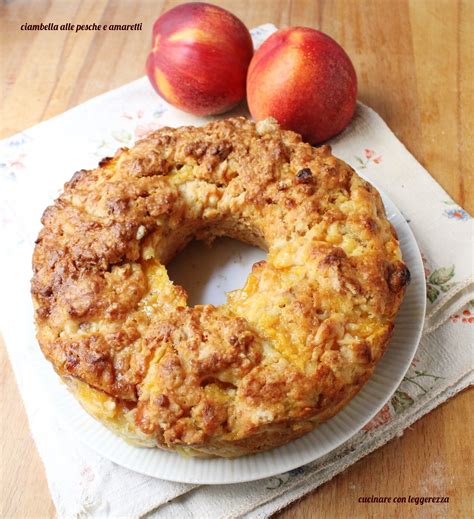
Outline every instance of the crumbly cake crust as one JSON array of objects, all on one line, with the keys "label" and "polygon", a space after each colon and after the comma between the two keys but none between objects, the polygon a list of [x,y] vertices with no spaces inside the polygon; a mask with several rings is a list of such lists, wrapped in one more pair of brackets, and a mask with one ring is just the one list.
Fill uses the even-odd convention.
[{"label": "crumbly cake crust", "polygon": [[[281,130],[272,118],[256,124],[243,117],[210,123],[203,127],[165,128],[101,161],[97,169],[77,172],[54,204],[46,209],[34,252],[32,289],[38,338],[42,351],[85,408],[97,418],[132,443],[187,452],[196,455],[237,456],[275,447],[303,435],[341,409],[367,381],[386,347],[409,278],[394,230],[387,220],[379,193],[325,146],[315,148],[303,142],[298,134]],[[226,305],[187,307],[185,289],[170,282],[164,265],[192,239],[211,240],[224,234],[267,249],[268,259],[255,264],[243,288],[229,293]]]}]

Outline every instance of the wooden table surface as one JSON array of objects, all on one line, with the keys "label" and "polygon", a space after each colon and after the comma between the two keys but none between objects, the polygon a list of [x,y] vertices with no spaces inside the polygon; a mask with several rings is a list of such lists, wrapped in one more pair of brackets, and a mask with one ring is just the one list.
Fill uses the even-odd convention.
[{"label": "wooden table surface", "polygon": [[[323,30],[342,44],[353,60],[359,79],[359,98],[378,112],[407,147],[456,201],[470,211],[474,210],[473,172],[474,72],[474,1],[434,0],[323,1],[299,0],[213,0],[218,4],[231,10],[250,27],[270,21],[278,26],[305,25]],[[130,0],[34,1],[9,0],[0,6],[1,91],[0,139],[58,114],[90,98],[142,76],[149,46],[152,22],[161,12],[181,2],[150,0],[135,2]],[[311,494],[279,514],[279,519],[325,517],[472,517],[472,458],[469,454],[472,443],[472,391],[466,391],[441,406],[406,431],[404,435],[368,456]],[[43,468],[28,430],[27,421],[4,348],[0,346],[1,454],[0,518],[36,519],[54,517],[55,511],[48,490]],[[142,32],[113,33],[24,32],[19,27],[24,23],[144,23]],[[449,496],[449,504],[401,505],[359,504],[358,497],[373,496]]]}]

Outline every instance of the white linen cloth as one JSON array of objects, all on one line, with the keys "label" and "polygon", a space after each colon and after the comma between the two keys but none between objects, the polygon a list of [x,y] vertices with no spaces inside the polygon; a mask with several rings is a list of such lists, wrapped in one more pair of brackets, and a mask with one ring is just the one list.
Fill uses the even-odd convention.
[{"label": "white linen cloth", "polygon": [[[0,142],[0,224],[2,248],[0,278],[3,293],[0,299],[0,326],[26,409],[33,437],[44,464],[51,494],[60,518],[90,517],[137,518],[145,516],[160,518],[203,518],[266,517],[322,484],[359,459],[398,435],[420,417],[473,382],[472,343],[474,324],[474,286],[472,276],[472,219],[463,209],[458,207],[405,148],[375,112],[360,103],[351,125],[331,143],[334,153],[356,168],[385,191],[402,212],[416,236],[425,264],[428,294],[428,307],[424,333],[415,359],[404,380],[389,402],[367,426],[339,448],[311,464],[278,476],[250,483],[215,486],[197,486],[167,482],[138,474],[100,457],[63,428],[42,387],[45,381],[38,380],[39,364],[44,362],[35,339],[29,291],[32,244],[38,232],[41,212],[77,169],[95,167],[99,159],[113,153],[119,146],[130,146],[136,138],[164,125],[203,124],[207,120],[179,113],[158,97],[145,77],[97,97],[61,115]],[[260,44],[275,28],[268,24],[252,30],[255,43]]]}]

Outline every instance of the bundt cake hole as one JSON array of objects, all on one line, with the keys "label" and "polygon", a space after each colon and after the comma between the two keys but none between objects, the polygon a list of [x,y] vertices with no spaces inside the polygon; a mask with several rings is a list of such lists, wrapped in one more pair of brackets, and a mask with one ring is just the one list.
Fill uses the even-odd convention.
[{"label": "bundt cake hole", "polygon": [[201,240],[193,240],[167,264],[168,277],[176,284],[183,287],[188,295],[188,305],[192,307],[197,305],[210,304],[217,306],[226,303],[226,292],[242,288],[253,264],[258,261],[266,259],[267,255],[264,251],[256,247],[228,237],[217,237],[210,246]]}]

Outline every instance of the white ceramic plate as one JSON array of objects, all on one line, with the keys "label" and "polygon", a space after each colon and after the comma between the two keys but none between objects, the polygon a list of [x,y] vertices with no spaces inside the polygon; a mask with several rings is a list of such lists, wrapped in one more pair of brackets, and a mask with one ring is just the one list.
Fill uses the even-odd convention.
[{"label": "white ceramic plate", "polygon": [[[88,415],[62,385],[51,379],[50,389],[62,422],[75,432],[78,438],[100,454],[120,465],[146,475],[177,482],[200,484],[225,484],[251,481],[282,473],[313,461],[339,446],[362,428],[386,403],[399,385],[413,358],[421,335],[426,301],[423,265],[416,241],[408,225],[396,207],[387,196],[382,194],[388,217],[397,231],[405,262],[411,273],[411,282],[396,320],[394,333],[388,349],[376,368],[375,373],[360,392],[341,412],[309,434],[282,447],[266,452],[230,460],[184,458],[178,454],[161,450],[134,447],[126,443]],[[225,292],[243,286],[252,264],[266,256],[262,251],[234,241],[223,239],[207,251],[204,244],[191,244],[181,256],[175,259],[169,270],[171,279],[184,285],[190,294],[190,304],[201,303],[221,304],[225,302]]]}]

